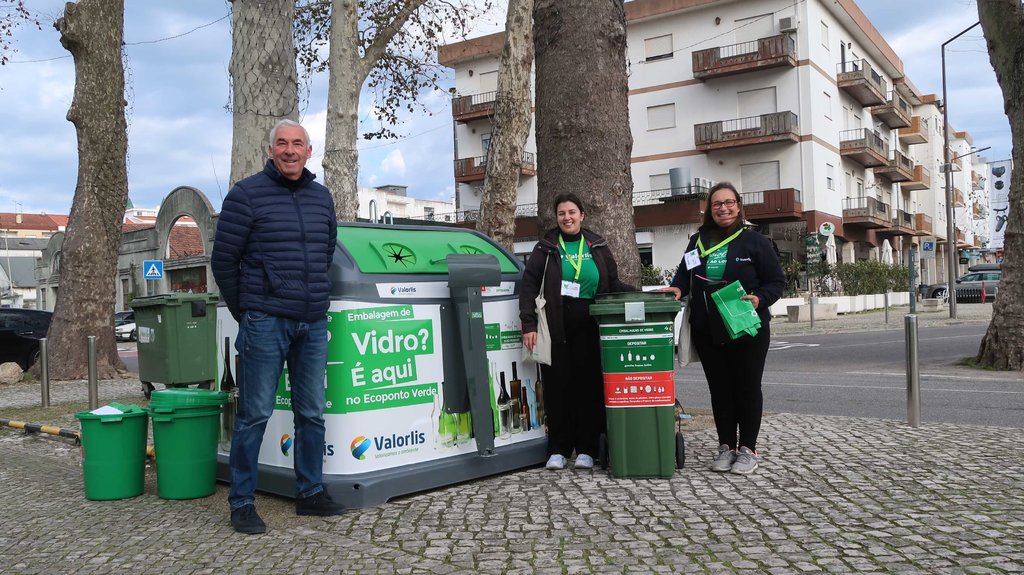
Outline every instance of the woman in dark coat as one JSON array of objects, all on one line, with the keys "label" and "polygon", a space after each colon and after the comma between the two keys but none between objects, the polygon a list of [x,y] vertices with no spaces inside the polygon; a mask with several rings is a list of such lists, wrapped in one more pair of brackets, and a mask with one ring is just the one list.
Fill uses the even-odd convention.
[{"label": "woman in dark coat", "polygon": [[527,262],[520,291],[520,313],[525,347],[532,352],[537,340],[537,316],[535,299],[542,288],[547,302],[545,308],[552,341],[552,366],[541,366],[544,383],[544,401],[549,440],[547,469],[563,469],[574,450],[577,456],[573,466],[583,469],[593,468],[599,435],[604,428],[605,416],[598,326],[588,311],[595,296],[600,293],[637,290],[618,279],[617,265],[605,239],[581,225],[586,217],[583,204],[575,194],[559,194],[553,202],[558,227],[550,230],[536,245]]},{"label": "woman in dark coat", "polygon": [[[750,474],[758,467],[756,446],[762,415],[763,402],[761,381],[770,339],[770,306],[781,297],[785,284],[785,277],[769,238],[745,227],[741,196],[731,184],[724,182],[712,187],[708,197],[703,224],[691,238],[672,282],[665,291],[673,291],[678,299],[689,294],[691,336],[709,385],[719,445],[718,452],[711,466],[714,471]],[[746,293],[741,299],[750,301],[760,318],[761,326],[755,336],[745,335],[731,340],[711,293],[738,280]]]}]

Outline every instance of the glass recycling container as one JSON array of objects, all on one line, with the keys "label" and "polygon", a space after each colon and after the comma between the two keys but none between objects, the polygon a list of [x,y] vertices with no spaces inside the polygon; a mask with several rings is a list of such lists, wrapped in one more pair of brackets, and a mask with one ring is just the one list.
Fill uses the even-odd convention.
[{"label": "glass recycling container", "polygon": [[[543,463],[547,456],[547,437],[535,410],[520,406],[536,406],[536,365],[524,359],[518,301],[523,264],[513,255],[477,231],[450,227],[340,223],[331,271],[332,293],[328,316],[329,339],[326,384],[324,483],[333,498],[353,508],[382,504],[393,497]],[[274,412],[268,424],[260,454],[259,490],[294,497],[293,448],[294,431],[287,368],[279,383]],[[218,341],[236,341],[238,326],[223,305],[218,314]],[[511,400],[498,405],[503,380],[518,392],[516,417],[498,417],[514,408]],[[221,440],[219,478],[228,479],[227,461],[230,442]],[[220,362],[222,371],[237,365],[235,345],[224,348],[233,356]],[[244,375],[233,374],[240,388],[244,389]]]}]

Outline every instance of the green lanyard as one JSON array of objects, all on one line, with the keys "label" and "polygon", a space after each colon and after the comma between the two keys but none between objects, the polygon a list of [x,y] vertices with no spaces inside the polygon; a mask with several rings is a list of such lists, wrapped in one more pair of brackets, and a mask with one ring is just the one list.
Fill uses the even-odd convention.
[{"label": "green lanyard", "polygon": [[745,230],[741,227],[739,230],[721,242],[709,249],[705,249],[699,236],[697,242],[696,246],[699,251],[699,257],[704,258],[710,254],[727,245]]},{"label": "green lanyard", "polygon": [[559,243],[563,251],[566,255],[566,258],[576,273],[575,274],[574,281],[578,283],[579,277],[581,272],[582,266],[583,245],[584,239],[581,234],[579,242],[579,248],[576,261],[574,261],[568,253],[563,239],[561,235],[559,235]]}]

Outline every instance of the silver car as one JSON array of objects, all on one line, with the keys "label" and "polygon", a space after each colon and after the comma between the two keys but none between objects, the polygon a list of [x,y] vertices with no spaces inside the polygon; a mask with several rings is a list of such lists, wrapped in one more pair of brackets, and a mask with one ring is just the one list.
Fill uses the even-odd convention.
[{"label": "silver car", "polygon": [[[1001,278],[1001,270],[971,272],[962,276],[956,280],[957,301],[966,300],[969,294],[980,294],[984,291],[984,298],[988,301],[992,300],[997,294]],[[946,283],[928,286],[925,296],[931,298],[948,299],[948,289]]]}]

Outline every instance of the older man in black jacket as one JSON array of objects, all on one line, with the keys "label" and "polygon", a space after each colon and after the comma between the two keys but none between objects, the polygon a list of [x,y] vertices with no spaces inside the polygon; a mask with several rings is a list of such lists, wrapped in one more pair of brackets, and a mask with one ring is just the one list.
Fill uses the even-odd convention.
[{"label": "older man in black jacket", "polygon": [[236,348],[240,355],[239,400],[230,453],[231,487],[229,497],[232,525],[238,533],[263,533],[267,528],[255,510],[254,497],[258,471],[258,458],[266,426],[272,412],[283,365],[287,362],[295,429],[294,469],[296,476],[296,512],[300,515],[336,515],[345,511],[342,505],[331,500],[322,483],[324,438],[325,374],[328,341],[327,326],[330,286],[328,272],[336,244],[337,224],[333,201],[328,189],[314,181],[315,176],[304,167],[313,152],[306,129],[291,120],[281,120],[270,132],[267,162],[263,171],[238,182],[228,193],[220,213],[210,265],[222,297],[239,326]]}]

